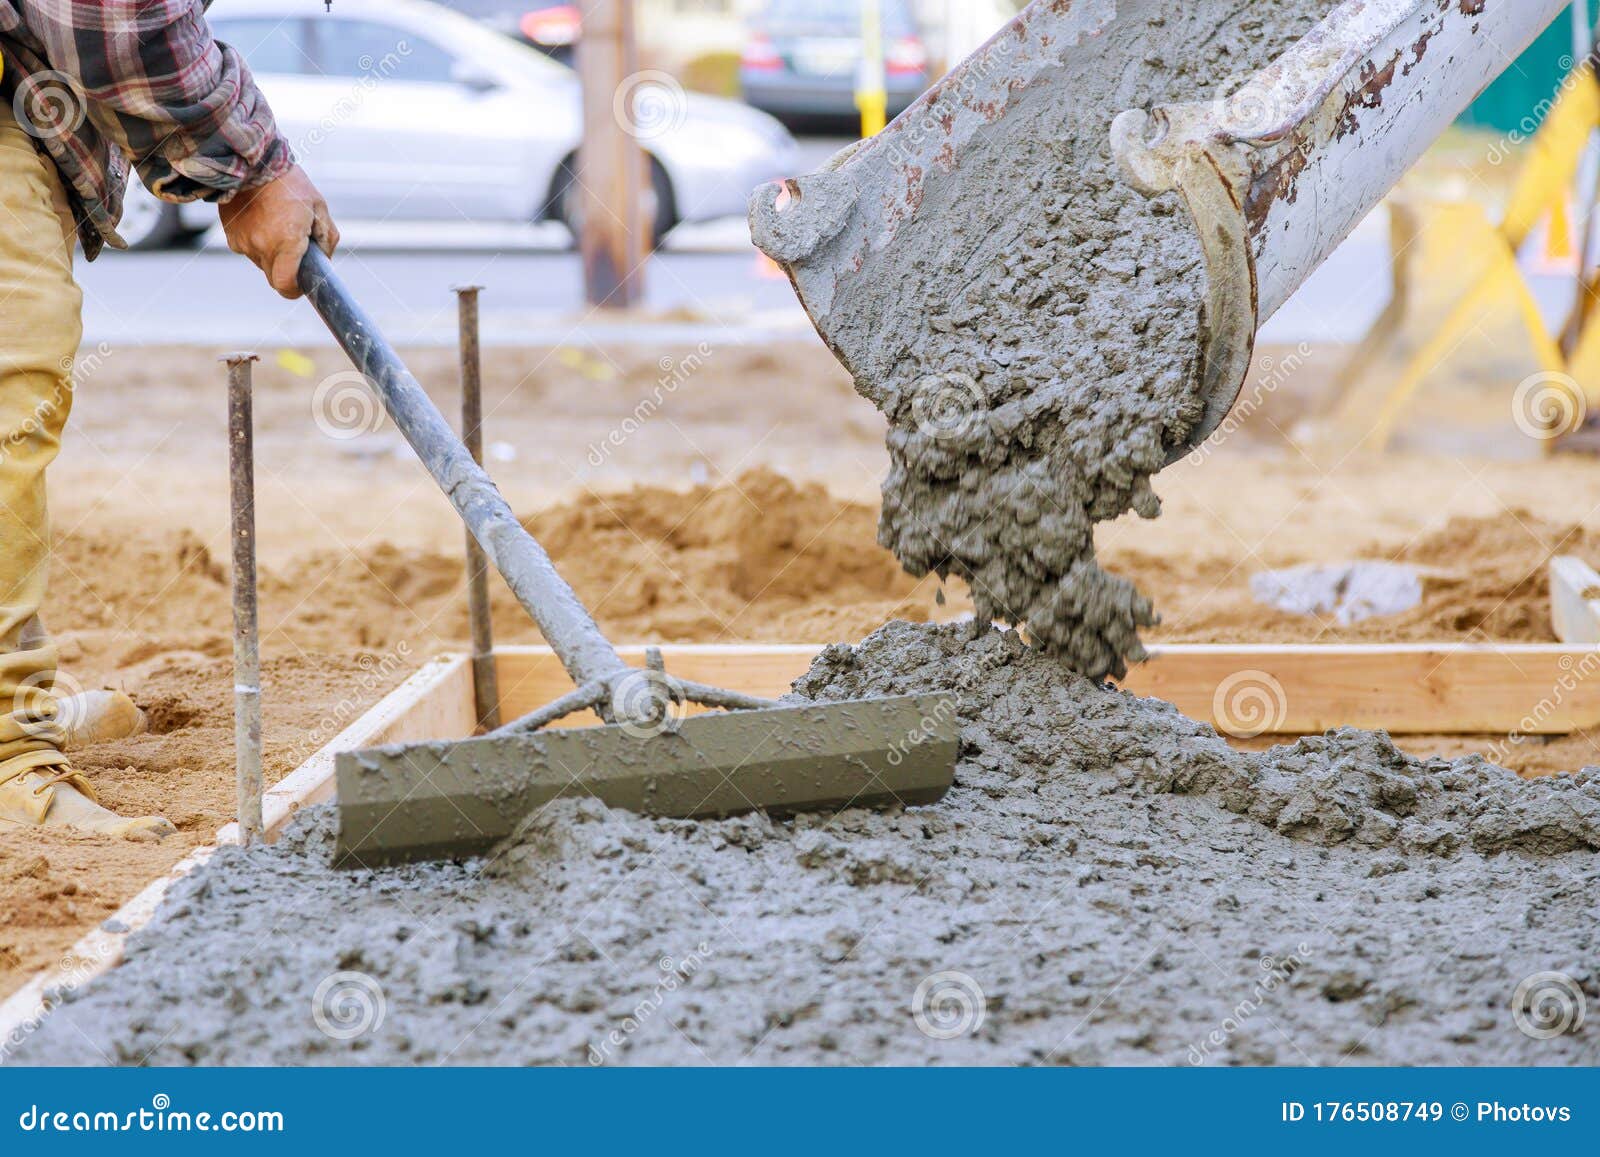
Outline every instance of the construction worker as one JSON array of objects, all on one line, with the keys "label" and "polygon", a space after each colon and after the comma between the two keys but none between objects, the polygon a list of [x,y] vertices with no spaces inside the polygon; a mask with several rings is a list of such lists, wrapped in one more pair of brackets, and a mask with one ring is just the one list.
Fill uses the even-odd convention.
[{"label": "construction worker", "polygon": [[339,237],[320,194],[298,165],[239,53],[212,39],[200,0],[0,0],[0,293],[0,821],[158,840],[175,829],[162,817],[124,818],[99,805],[88,782],[62,752],[63,729],[53,691],[58,656],[39,619],[50,560],[44,473],[56,454],[72,400],[72,362],[81,337],[81,293],[73,279],[74,241],[92,261],[105,245],[122,246],[116,231],[130,162],[151,191],[167,200],[214,200],[231,249],[255,262],[282,296],[296,297],[295,273],[310,238],[331,255]]}]

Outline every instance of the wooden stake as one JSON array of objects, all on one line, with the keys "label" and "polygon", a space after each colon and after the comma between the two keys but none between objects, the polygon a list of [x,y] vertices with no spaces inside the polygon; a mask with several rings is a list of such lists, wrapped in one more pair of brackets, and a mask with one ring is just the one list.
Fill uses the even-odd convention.
[{"label": "wooden stake", "polygon": [[633,132],[630,80],[638,75],[633,0],[587,0],[577,60],[583,95],[583,137],[576,175],[581,208],[580,246],[584,265],[587,302],[596,308],[623,309],[639,306],[644,296],[644,264],[650,248],[650,230],[644,214],[643,191],[647,173],[645,153]]},{"label": "wooden stake", "polygon": [[1558,556],[1551,560],[1548,570],[1552,623],[1557,637],[1565,644],[1595,646],[1600,644],[1600,575],[1585,562],[1574,556]]}]

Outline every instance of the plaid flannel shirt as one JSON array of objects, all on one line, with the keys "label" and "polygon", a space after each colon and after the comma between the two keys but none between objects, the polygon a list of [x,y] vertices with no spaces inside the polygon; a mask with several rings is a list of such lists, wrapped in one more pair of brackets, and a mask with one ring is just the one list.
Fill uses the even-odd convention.
[{"label": "plaid flannel shirt", "polygon": [[71,196],[85,254],[91,260],[105,244],[124,247],[116,232],[130,160],[150,191],[167,200],[226,200],[233,192],[270,181],[293,165],[292,152],[238,52],[214,41],[203,15],[211,0],[0,0],[0,88],[20,123],[60,170]]}]

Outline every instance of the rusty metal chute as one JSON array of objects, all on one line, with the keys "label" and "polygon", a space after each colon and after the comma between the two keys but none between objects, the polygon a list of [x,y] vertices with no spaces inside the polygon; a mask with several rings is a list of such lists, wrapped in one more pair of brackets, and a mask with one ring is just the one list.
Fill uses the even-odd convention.
[{"label": "rusty metal chute", "polygon": [[[1189,209],[1206,257],[1208,310],[1200,355],[1208,409],[1191,440],[1197,444],[1220,425],[1244,384],[1257,331],[1379,202],[1436,138],[1567,6],[1566,0],[1346,0],[1281,57],[1224,94],[1197,92],[1195,101],[1125,111],[1108,126],[1112,148],[1130,184],[1149,195],[1178,190]],[[942,227],[925,203],[933,182],[984,179],[962,168],[980,138],[989,147],[1019,103],[1065,82],[1075,58],[1138,46],[1127,30],[1163,8],[1149,0],[1038,0],[876,137],[837,156],[823,171],[757,191],[750,213],[755,243],[784,267],[823,338],[852,370],[867,354],[847,332],[849,288],[860,279],[886,276],[882,257],[903,230]]]}]

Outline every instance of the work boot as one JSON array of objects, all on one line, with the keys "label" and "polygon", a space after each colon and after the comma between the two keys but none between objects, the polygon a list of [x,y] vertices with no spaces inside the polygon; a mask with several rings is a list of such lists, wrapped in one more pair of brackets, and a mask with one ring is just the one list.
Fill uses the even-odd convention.
[{"label": "work boot", "polygon": [[9,766],[0,767],[0,823],[109,835],[140,841],[159,841],[177,830],[167,819],[157,816],[126,818],[102,806],[85,777],[59,751],[28,752],[9,761]]},{"label": "work boot", "polygon": [[148,728],[147,715],[122,691],[94,690],[57,698],[57,716],[64,732],[61,745],[66,751],[143,734]]}]

